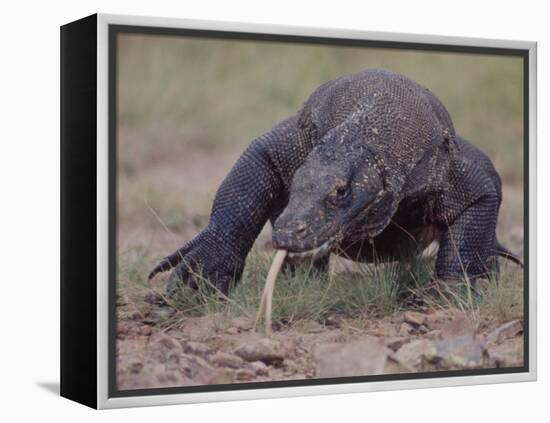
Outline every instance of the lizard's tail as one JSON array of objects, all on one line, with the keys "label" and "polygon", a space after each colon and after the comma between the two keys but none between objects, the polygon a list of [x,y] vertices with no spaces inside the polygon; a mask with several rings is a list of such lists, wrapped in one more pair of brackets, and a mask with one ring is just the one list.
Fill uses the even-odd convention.
[{"label": "lizard's tail", "polygon": [[521,259],[516,255],[509,250],[498,241],[497,242],[497,249],[496,247],[497,254],[501,257],[505,258],[517,264],[522,268],[524,268],[524,265]]}]

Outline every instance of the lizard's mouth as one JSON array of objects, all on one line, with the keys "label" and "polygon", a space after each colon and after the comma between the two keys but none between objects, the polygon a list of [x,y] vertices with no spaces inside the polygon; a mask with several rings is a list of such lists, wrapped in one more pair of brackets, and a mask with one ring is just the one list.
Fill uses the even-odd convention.
[{"label": "lizard's mouth", "polygon": [[292,259],[296,259],[300,260],[319,257],[323,256],[332,251],[337,244],[336,238],[331,238],[319,246],[315,248],[306,251],[296,252],[288,252],[289,257]]}]

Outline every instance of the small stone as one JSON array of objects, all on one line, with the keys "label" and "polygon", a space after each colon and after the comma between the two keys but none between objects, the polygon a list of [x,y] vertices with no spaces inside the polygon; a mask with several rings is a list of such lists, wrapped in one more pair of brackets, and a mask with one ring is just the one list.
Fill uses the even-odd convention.
[{"label": "small stone", "polygon": [[441,327],[442,333],[442,337],[445,339],[452,338],[460,336],[468,336],[473,337],[475,332],[475,326],[472,320],[464,313],[460,311],[455,311],[452,315],[450,319]]},{"label": "small stone", "polygon": [[402,337],[407,336],[413,331],[413,327],[409,324],[405,322],[403,322],[400,326],[398,332],[398,336]]},{"label": "small stone", "polygon": [[428,333],[429,330],[428,329],[425,325],[421,325],[417,328],[417,332],[421,334],[424,334]]},{"label": "small stone", "polygon": [[237,318],[233,318],[231,322],[232,326],[236,327],[239,331],[243,331],[250,330],[252,327],[252,323],[249,318],[243,317],[235,317]]},{"label": "small stone", "polygon": [[488,354],[491,360],[496,367],[502,367],[523,366],[524,362],[523,351],[524,343],[523,336],[519,336],[514,338],[505,340],[500,344],[492,346],[488,349]]},{"label": "small stone", "polygon": [[178,366],[174,366],[174,368],[188,379],[193,381],[193,383],[200,384],[206,383],[206,381],[212,377],[216,373],[220,371],[220,369],[214,367],[204,359],[196,355],[181,354]]},{"label": "small stone", "polygon": [[487,343],[492,345],[500,343],[507,339],[513,338],[522,333],[523,331],[523,324],[521,320],[513,320],[502,325],[497,328],[491,332],[487,336]]},{"label": "small stone", "polygon": [[268,375],[269,371],[269,370],[267,366],[264,362],[260,361],[250,362],[250,367],[257,375],[266,376]]},{"label": "small stone", "polygon": [[343,318],[341,315],[337,314],[331,314],[333,315],[329,315],[325,320],[325,324],[328,326],[339,327],[344,319]]},{"label": "small stone", "polygon": [[426,338],[431,339],[437,339],[441,338],[442,331],[438,329],[437,329],[429,331],[425,334]]},{"label": "small stone", "polygon": [[120,321],[117,325],[117,334],[118,338],[122,339],[129,338],[133,338],[139,336],[150,336],[152,332],[151,326],[135,321]]},{"label": "small stone", "polygon": [[236,375],[238,380],[244,381],[248,381],[252,380],[256,378],[256,372],[253,372],[255,371],[243,368],[238,370],[237,371]]},{"label": "small stone", "polygon": [[131,357],[128,361],[127,365],[130,372],[136,374],[140,372],[143,368],[143,362],[140,358],[136,357]]},{"label": "small stone", "polygon": [[426,321],[426,315],[424,314],[412,311],[408,311],[403,313],[402,317],[404,322],[408,323],[416,327],[423,325]]},{"label": "small stone", "polygon": [[449,320],[449,316],[447,311],[436,311],[426,315],[426,319],[425,323],[424,323],[427,327],[432,328],[436,327],[444,323]]},{"label": "small stone", "polygon": [[157,333],[151,337],[151,345],[158,345],[165,349],[170,350],[176,350],[181,351],[182,349],[181,344],[175,339],[162,333]]},{"label": "small stone", "polygon": [[297,372],[300,368],[300,366],[297,362],[293,360],[285,359],[282,364],[282,367],[287,371],[293,372],[293,373]]},{"label": "small stone", "polygon": [[406,373],[411,371],[412,369],[409,368],[403,365],[398,361],[395,358],[393,354],[390,354],[386,363],[384,370],[384,374]]},{"label": "small stone", "polygon": [[174,372],[166,371],[162,371],[164,372],[159,372],[156,376],[157,381],[163,386],[175,386],[183,384],[184,380],[180,375]]},{"label": "small stone", "polygon": [[143,325],[139,330],[139,334],[143,336],[149,336],[152,334],[152,330],[151,326],[147,325]]},{"label": "small stone", "polygon": [[122,339],[123,339],[129,334],[130,330],[130,326],[128,322],[121,321],[123,322],[118,323],[117,328],[117,338]]},{"label": "small stone", "polygon": [[337,343],[324,344],[317,346],[315,353],[317,377],[338,377],[383,374],[387,360],[389,351],[380,339],[373,337],[367,337],[361,340],[345,344]]},{"label": "small stone", "polygon": [[409,368],[413,368],[421,366],[424,361],[431,361],[436,356],[437,352],[436,345],[431,341],[422,339],[420,340],[416,340],[404,345],[396,352],[394,356],[397,361]]},{"label": "small stone", "polygon": [[213,339],[218,329],[216,322],[218,318],[215,314],[207,316],[189,318],[184,320],[183,324],[179,327],[179,331],[185,334],[186,338],[197,341],[203,341],[207,339]]},{"label": "small stone", "polygon": [[229,384],[234,382],[236,376],[235,374],[235,370],[229,369],[221,369],[214,373],[205,383],[206,385],[215,384],[213,385],[224,384]]},{"label": "small stone", "polygon": [[161,307],[156,307],[150,311],[148,315],[142,320],[148,324],[156,324],[160,323],[165,322],[171,318],[176,312],[174,308],[166,306]]},{"label": "small stone", "polygon": [[391,349],[391,350],[396,351],[400,348],[405,344],[409,342],[411,338],[407,336],[403,336],[405,337],[393,337],[386,340],[386,346]]},{"label": "small stone", "polygon": [[211,351],[210,347],[206,344],[198,342],[188,341],[184,346],[184,352],[191,354],[198,355],[203,357],[209,354]]},{"label": "small stone", "polygon": [[143,318],[144,317],[142,313],[138,311],[135,311],[129,316],[129,320],[136,321],[141,321]]},{"label": "small stone", "polygon": [[379,328],[377,328],[375,329],[369,330],[367,331],[368,335],[378,337],[383,337],[386,335],[384,330]]},{"label": "small stone", "polygon": [[149,290],[144,296],[144,301],[149,304],[152,305],[158,305],[163,306],[167,304],[163,296],[155,291],[153,290]]},{"label": "small stone", "polygon": [[326,325],[321,323],[314,320],[304,320],[302,321],[297,321],[293,323],[293,329],[301,333],[318,333],[325,332],[327,329]]},{"label": "small stone", "polygon": [[219,367],[239,368],[243,366],[244,362],[243,359],[233,354],[223,352],[219,351],[210,358],[211,363]]},{"label": "small stone", "polygon": [[213,368],[212,367],[206,360],[199,356],[187,356],[190,362],[196,365],[196,367],[200,367],[201,369],[205,369],[209,370]]},{"label": "small stone", "polygon": [[482,366],[484,350],[483,345],[474,337],[470,335],[463,335],[450,338],[445,338],[437,343],[437,357],[441,360],[445,367],[452,369],[456,368],[460,369],[469,368],[476,368]]},{"label": "small stone", "polygon": [[285,352],[280,342],[267,338],[263,338],[256,342],[249,342],[241,346],[235,350],[235,354],[244,360],[252,362],[257,361],[261,361],[267,364],[271,364],[277,362],[281,362],[285,356]]},{"label": "small stone", "polygon": [[235,335],[233,334],[237,334],[239,333],[239,329],[236,327],[231,327],[227,329],[226,329],[225,333]]},{"label": "small stone", "polygon": [[154,333],[149,339],[148,351],[154,359],[161,363],[171,363],[173,364],[178,363],[183,350],[181,344],[175,339],[161,332]]},{"label": "small stone", "polygon": [[304,329],[305,334],[306,333],[313,334],[321,333],[325,332],[326,329],[322,326],[318,324],[313,324],[316,322],[312,322],[312,323],[308,325],[308,327]]}]

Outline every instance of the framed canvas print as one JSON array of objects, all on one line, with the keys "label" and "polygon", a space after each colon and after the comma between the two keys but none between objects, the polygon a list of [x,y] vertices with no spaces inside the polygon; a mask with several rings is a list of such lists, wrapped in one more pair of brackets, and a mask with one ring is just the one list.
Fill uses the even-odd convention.
[{"label": "framed canvas print", "polygon": [[61,27],[61,395],[92,407],[102,408],[521,381],[536,379],[535,171],[536,159],[536,44],[532,42],[475,39],[107,15],[98,14]]}]

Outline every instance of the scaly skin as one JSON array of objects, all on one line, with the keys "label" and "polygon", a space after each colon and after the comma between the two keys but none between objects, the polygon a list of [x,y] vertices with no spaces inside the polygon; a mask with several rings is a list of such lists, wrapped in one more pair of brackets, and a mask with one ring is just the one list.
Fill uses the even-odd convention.
[{"label": "scaly skin", "polygon": [[272,130],[253,141],[236,163],[217,191],[209,222],[200,234],[177,251],[164,259],[153,269],[149,277],[175,267],[167,287],[168,293],[173,294],[182,282],[197,288],[199,274],[211,281],[225,294],[240,278],[246,257],[268,218],[274,226],[273,244],[299,256],[313,257],[321,267],[326,266],[328,255],[332,251],[358,261],[393,260],[400,257],[405,249],[421,250],[433,241],[439,241],[440,246],[436,263],[436,277],[440,279],[477,278],[498,270],[497,254],[516,259],[497,242],[495,229],[502,196],[500,179],[488,157],[475,147],[455,134],[452,120],[442,103],[425,88],[401,75],[379,70],[367,70],[326,83],[315,91],[297,114],[275,126]]}]

